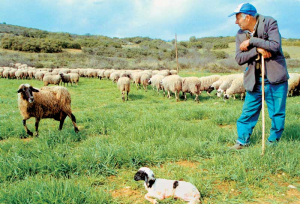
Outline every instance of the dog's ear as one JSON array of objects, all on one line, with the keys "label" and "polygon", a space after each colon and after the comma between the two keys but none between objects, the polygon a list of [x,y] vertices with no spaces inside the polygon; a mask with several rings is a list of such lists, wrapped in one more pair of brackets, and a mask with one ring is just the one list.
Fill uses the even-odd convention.
[{"label": "dog's ear", "polygon": [[143,171],[139,171],[135,174],[134,179],[135,181],[144,180],[145,182],[145,177],[146,173]]}]

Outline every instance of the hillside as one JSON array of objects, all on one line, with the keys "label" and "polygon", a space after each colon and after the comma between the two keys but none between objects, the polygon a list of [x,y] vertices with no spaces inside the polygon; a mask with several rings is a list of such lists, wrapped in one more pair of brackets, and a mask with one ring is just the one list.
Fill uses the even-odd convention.
[{"label": "hillside", "polygon": [[[175,41],[169,42],[159,39],[152,39],[148,37],[112,38],[99,35],[80,35],[65,33],[50,32],[37,29],[5,24],[0,24],[0,57],[1,59],[0,66],[6,66],[12,62],[19,62],[40,68],[47,67],[53,68],[58,67],[68,67],[72,68],[81,67],[127,69],[173,69],[177,67],[175,60]],[[237,65],[234,59],[235,51],[235,37],[213,37],[197,38],[192,35],[188,41],[184,41],[178,42],[178,48],[179,64],[181,69],[191,69],[209,72],[230,72],[244,69]],[[286,55],[289,60],[289,67],[294,68],[300,67],[299,56],[300,39],[283,39],[284,50]]]}]

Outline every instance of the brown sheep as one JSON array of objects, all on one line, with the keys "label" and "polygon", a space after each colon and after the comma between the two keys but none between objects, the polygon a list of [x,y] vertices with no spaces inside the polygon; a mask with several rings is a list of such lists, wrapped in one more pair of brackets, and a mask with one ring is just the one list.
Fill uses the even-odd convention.
[{"label": "brown sheep", "polygon": [[76,134],[79,130],[76,123],[76,119],[71,110],[71,97],[67,89],[63,87],[58,86],[52,87],[43,87],[39,90],[35,88],[28,84],[20,84],[18,91],[18,106],[21,114],[23,118],[23,125],[27,134],[32,136],[33,134],[27,127],[26,122],[30,117],[35,117],[36,121],[35,123],[36,135],[38,135],[38,129],[39,123],[42,118],[52,118],[55,120],[60,121],[59,130],[61,130],[66,116],[70,117],[73,123]]}]

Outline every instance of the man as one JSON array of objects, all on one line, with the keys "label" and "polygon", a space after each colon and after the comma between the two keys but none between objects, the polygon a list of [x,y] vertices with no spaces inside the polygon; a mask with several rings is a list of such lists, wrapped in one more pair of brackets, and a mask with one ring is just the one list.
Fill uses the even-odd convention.
[{"label": "man", "polygon": [[249,145],[250,141],[250,137],[259,117],[262,105],[262,93],[261,86],[262,82],[261,73],[261,57],[263,56],[265,60],[265,98],[268,108],[269,116],[272,121],[272,126],[270,130],[270,135],[267,144],[274,144],[279,141],[280,138],[284,129],[286,101],[289,75],[288,75],[286,63],[282,50],[281,43],[281,37],[278,28],[277,21],[271,17],[265,16],[258,14],[256,8],[249,3],[243,3],[238,6],[234,12],[229,17],[236,14],[236,21],[235,23],[239,25],[240,29],[237,33],[236,38],[236,60],[239,65],[247,64],[248,65],[244,73],[244,86],[247,92],[241,115],[237,122],[237,130],[238,136],[237,143],[230,149],[241,149]]}]

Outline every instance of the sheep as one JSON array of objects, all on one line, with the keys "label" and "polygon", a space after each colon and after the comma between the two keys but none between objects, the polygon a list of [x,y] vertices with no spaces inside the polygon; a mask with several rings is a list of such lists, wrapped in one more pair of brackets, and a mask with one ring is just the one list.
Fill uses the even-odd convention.
[{"label": "sheep", "polygon": [[[65,74],[61,72],[59,75],[60,75],[61,79],[61,86],[63,82],[64,83],[64,87],[66,82],[68,87],[68,83],[71,82],[70,77],[70,75],[69,74]],[[72,82],[71,85],[72,87]]]},{"label": "sheep", "polygon": [[117,82],[120,77],[120,76],[118,71],[114,71],[116,72],[112,72],[110,75],[110,80],[112,80],[115,84]]},{"label": "sheep", "polygon": [[288,80],[288,92],[287,96],[293,96],[295,91],[299,91],[300,81],[299,82],[300,78],[300,75],[297,73],[291,73],[289,74],[290,78]]},{"label": "sheep", "polygon": [[38,128],[40,120],[44,118],[52,118],[55,120],[60,121],[59,130],[61,130],[63,126],[64,121],[67,116],[71,118],[76,134],[79,130],[76,123],[76,119],[71,110],[71,97],[67,89],[63,87],[43,87],[40,89],[34,88],[28,84],[21,84],[17,92],[18,94],[18,105],[21,115],[23,118],[23,125],[25,130],[28,135],[33,136],[33,133],[27,128],[26,121],[32,117],[35,117],[36,121],[35,124],[36,136],[38,136]]},{"label": "sheep", "polygon": [[100,79],[104,78],[104,74],[105,70],[99,70],[97,74],[99,79],[102,80]]},{"label": "sheep", "polygon": [[45,75],[43,79],[44,85],[44,86],[48,86],[48,84],[50,84],[59,85],[61,81],[61,76],[57,75]]},{"label": "sheep", "polygon": [[177,70],[171,70],[170,73],[172,75],[177,75],[178,74]]},{"label": "sheep", "polygon": [[44,76],[47,72],[45,71],[36,71],[35,76],[36,79],[40,81],[42,81]]},{"label": "sheep", "polygon": [[148,84],[152,86],[154,91],[154,87],[158,88],[157,89],[157,93],[159,93],[159,90],[162,89],[160,82],[164,77],[163,75],[157,74],[153,76],[152,76],[148,82]]},{"label": "sheep", "polygon": [[3,76],[4,68],[0,68],[0,77],[2,77]]},{"label": "sheep", "polygon": [[75,73],[79,75],[79,69],[73,69],[69,72],[71,73]]},{"label": "sheep", "polygon": [[210,88],[212,84],[216,81],[220,79],[221,76],[219,75],[210,75],[212,76],[200,77],[201,86],[200,91],[203,92],[201,91],[206,91],[209,96],[210,96],[210,92],[213,90]]},{"label": "sheep", "polygon": [[10,79],[14,79],[16,76],[15,75],[15,71],[16,73],[17,69],[11,69],[9,72],[9,77]]},{"label": "sheep", "polygon": [[104,71],[104,77],[102,78],[106,78],[109,79],[111,74],[114,70],[108,70]]},{"label": "sheep", "polygon": [[23,71],[21,70],[17,70],[15,73],[15,75],[18,80],[23,78]]},{"label": "sheep", "polygon": [[166,77],[167,76],[171,75],[170,71],[166,70],[161,70],[163,71],[159,71],[158,74],[160,74]]},{"label": "sheep", "polygon": [[174,92],[175,94],[176,100],[178,103],[179,99],[179,93],[182,89],[182,80],[180,76],[176,75],[171,75],[162,79],[162,81],[160,82],[163,87],[164,93],[164,97],[165,95],[165,91],[168,91],[168,98],[171,98],[170,92]]},{"label": "sheep", "polygon": [[147,92],[147,89],[148,83],[150,79],[150,75],[147,73],[143,73],[145,74],[142,74],[140,79],[141,83],[143,86],[145,91]]},{"label": "sheep", "polygon": [[128,102],[128,95],[130,91],[130,79],[127,77],[122,77],[118,79],[117,85],[118,89],[122,92],[122,99],[124,103],[125,99],[125,91],[127,95],[127,99],[126,99]]},{"label": "sheep", "polygon": [[245,93],[246,91],[243,84],[243,75],[239,75],[238,77],[233,80],[231,86],[226,90],[226,94],[224,95],[224,99],[229,99],[233,94],[234,100],[235,98],[235,94],[241,94],[241,100],[245,99],[244,98]]},{"label": "sheep", "polygon": [[79,79],[80,77],[78,73],[71,73],[73,72],[69,73],[70,77],[71,86],[73,82],[75,84],[78,85]]},{"label": "sheep", "polygon": [[162,200],[170,197],[177,198],[178,198],[188,202],[191,204],[195,204],[200,203],[200,199],[201,195],[197,188],[192,184],[189,182],[182,181],[176,180],[170,180],[158,178],[155,178],[154,174],[152,170],[146,167],[141,167],[138,171],[134,176],[134,180],[136,181],[143,180],[144,182],[145,189],[148,191],[144,198],[154,204],[159,202],[155,199],[152,198],[156,198]]},{"label": "sheep", "polygon": [[87,77],[92,78],[96,78],[98,74],[97,71],[98,70],[92,69],[88,69],[86,73]]},{"label": "sheep", "polygon": [[138,90],[140,83],[141,85],[141,80],[142,72],[134,72],[136,73],[132,73],[132,77],[133,81],[136,85],[136,86]]},{"label": "sheep", "polygon": [[223,93],[225,94],[227,89],[231,86],[233,80],[238,77],[241,76],[243,76],[243,74],[230,74],[232,75],[227,75],[224,79],[219,88],[217,92],[217,96],[220,97],[224,94]]},{"label": "sheep", "polygon": [[214,90],[218,90],[220,86],[227,77],[229,75],[224,75],[222,76],[216,81],[212,83],[212,84],[207,91],[209,93],[210,93]]},{"label": "sheep", "polygon": [[186,99],[187,101],[186,92],[191,93],[191,95],[194,94],[196,95],[195,100],[195,101],[199,102],[199,98],[198,97],[200,94],[201,93],[200,89],[202,86],[201,84],[201,80],[197,77],[186,77],[182,79],[182,91],[186,102]]},{"label": "sheep", "polygon": [[5,69],[3,72],[3,78],[7,78],[8,80],[9,76],[9,69]]}]

